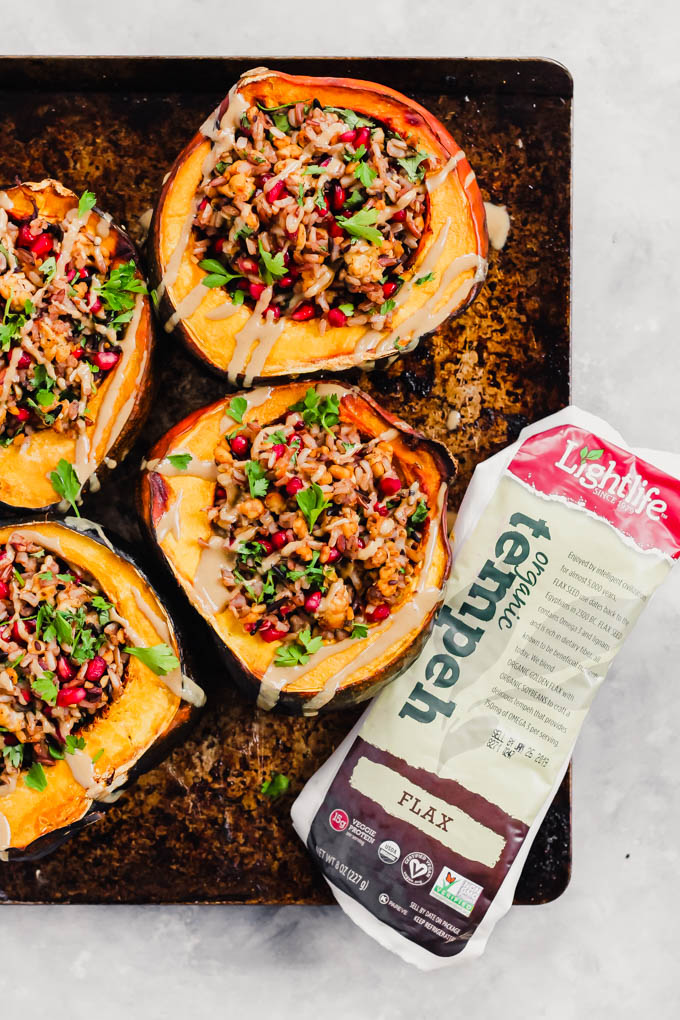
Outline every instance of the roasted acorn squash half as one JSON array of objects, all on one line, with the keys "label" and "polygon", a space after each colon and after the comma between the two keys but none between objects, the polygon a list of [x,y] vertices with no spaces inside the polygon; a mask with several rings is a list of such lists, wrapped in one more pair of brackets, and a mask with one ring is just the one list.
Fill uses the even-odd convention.
[{"label": "roasted acorn squash half", "polygon": [[446,449],[388,414],[361,390],[336,382],[320,383],[305,381],[241,392],[195,412],[169,431],[152,450],[140,488],[142,517],[173,576],[214,632],[230,675],[262,708],[309,714],[366,700],[415,659],[433,622],[449,572],[450,552],[446,528],[447,483],[454,469]]},{"label": "roasted acorn squash half", "polygon": [[212,368],[249,387],[253,380],[315,372],[344,370],[412,348],[426,334],[470,304],[485,276],[488,245],[484,206],[474,174],[462,150],[441,123],[419,104],[384,85],[352,79],[294,76],[261,68],[245,73],[175,161],[162,188],[150,230],[151,270],[166,330],[176,328],[188,347]]},{"label": "roasted acorn squash half", "polygon": [[75,831],[102,816],[98,810],[115,799],[122,786],[158,762],[192,724],[205,696],[186,673],[186,665],[173,621],[144,574],[127,555],[114,548],[97,525],[81,519],[27,520],[0,526],[0,691],[0,859],[34,859],[52,851]]},{"label": "roasted acorn squash half", "polygon": [[95,196],[87,191],[80,198],[53,179],[23,184],[0,191],[0,406],[0,504],[6,512],[46,510],[61,502],[61,491],[55,491],[51,477],[60,464],[73,466],[80,485],[96,490],[98,478],[126,455],[144,422],[151,400],[150,372],[153,335],[150,301],[133,244],[124,232],[94,206]]}]

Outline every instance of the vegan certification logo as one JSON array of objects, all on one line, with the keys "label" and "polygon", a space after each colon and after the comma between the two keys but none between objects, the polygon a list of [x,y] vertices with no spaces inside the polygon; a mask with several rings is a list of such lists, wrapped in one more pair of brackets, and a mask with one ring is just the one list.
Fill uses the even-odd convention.
[{"label": "vegan certification logo", "polygon": [[461,875],[452,869],[443,867],[429,894],[429,895],[450,907],[466,917],[470,916],[479,897],[483,890],[483,887]]},{"label": "vegan certification logo", "polygon": [[433,872],[433,863],[430,857],[424,853],[417,850],[406,855],[402,861],[401,870],[402,875],[406,882],[414,886],[420,886],[425,884],[431,879]]}]

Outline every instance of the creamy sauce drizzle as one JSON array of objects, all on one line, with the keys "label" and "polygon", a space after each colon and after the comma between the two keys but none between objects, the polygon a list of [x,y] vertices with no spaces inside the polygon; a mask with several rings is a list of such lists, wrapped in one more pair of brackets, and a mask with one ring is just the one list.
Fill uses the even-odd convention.
[{"label": "creamy sauce drizzle", "polygon": [[178,543],[180,540],[180,530],[181,522],[180,515],[183,493],[181,490],[175,497],[171,505],[165,512],[156,525],[156,533],[158,541],[162,542],[169,532],[173,535]]},{"label": "creamy sauce drizzle", "polygon": [[[178,667],[174,670],[161,678],[168,688],[178,697],[197,707],[201,707],[206,702],[206,695],[202,688],[200,687]],[[166,621],[151,608],[143,597],[137,590],[133,590],[133,594],[137,607],[167,644],[172,645],[171,633]]]},{"label": "creamy sauce drizzle", "polygon": [[[304,715],[314,715],[332,700],[346,676],[386,650],[390,644],[398,641],[423,619],[433,608],[441,594],[439,588],[430,588],[426,586],[440,528],[440,518],[447,486],[441,485],[438,495],[436,515],[432,520],[426,550],[417,584],[411,598],[379,627],[370,630],[366,646],[348,664],[330,677],[323,687],[303,708]],[[356,640],[349,638],[342,641],[325,645],[310,657],[306,664],[293,667],[277,667],[272,664],[267,669],[261,681],[257,704],[261,709],[270,710],[275,706],[284,687],[329,657],[348,648],[357,646]]]},{"label": "creamy sauce drizzle", "polygon": [[239,310],[239,306],[228,300],[213,309],[209,310],[206,314],[206,318],[209,320],[217,321],[229,318]]},{"label": "creamy sauce drizzle", "polygon": [[[209,481],[217,481],[217,464],[213,461],[200,460],[191,455],[192,458],[186,469],[177,468],[166,458],[160,461],[154,460],[147,462],[147,469],[165,477],[197,477]],[[181,455],[190,451],[179,450],[173,451],[172,455]]]},{"label": "creamy sauce drizzle", "polygon": [[164,326],[165,331],[170,333],[181,319],[188,318],[195,313],[208,293],[208,290],[201,281],[179,302],[174,313],[169,317]]},{"label": "creamy sauce drizzle", "polygon": [[[107,391],[98,411],[95,427],[90,441],[86,431],[81,432],[76,443],[76,451],[74,467],[79,480],[82,485],[96,468],[96,450],[101,440],[105,428],[110,424],[116,400],[126,375],[127,366],[136,348],[136,335],[143,308],[143,297],[140,293],[136,299],[134,313],[121,344],[121,356],[115,368]],[[116,440],[129,416],[135,397],[134,393],[113,420],[111,427],[109,449]],[[145,358],[140,373],[144,370]]]},{"label": "creamy sauce drizzle", "polygon": [[56,271],[55,276],[60,277],[64,274],[64,270],[70,259],[72,249],[78,234],[88,221],[89,217],[89,210],[84,216],[80,217],[77,214],[77,208],[73,208],[67,212],[65,218],[70,220],[69,225],[63,237],[61,250],[56,265]]},{"label": "creamy sauce drizzle", "polygon": [[270,304],[273,292],[272,287],[266,287],[257,302],[254,309],[241,329],[236,333],[234,350],[228,368],[228,378],[233,385],[243,373],[243,385],[247,387],[251,385],[253,380],[261,371],[276,341],[283,331],[285,324],[284,319],[276,322],[271,313],[265,314],[267,308]]},{"label": "creamy sauce drizzle", "polygon": [[227,592],[221,581],[221,570],[226,564],[225,554],[222,544],[222,540],[217,536],[213,536],[202,550],[197,569],[192,582],[193,591],[203,610],[210,615],[221,612],[226,602]]},{"label": "creamy sauce drizzle", "polygon": [[427,176],[425,182],[427,190],[430,194],[439,188],[445,181],[451,172],[457,165],[461,161],[465,158],[465,153],[460,149],[455,155],[451,157],[442,169],[436,173]]},{"label": "creamy sauce drizzle", "polygon": [[484,205],[486,213],[487,227],[490,243],[494,249],[499,250],[503,248],[507,240],[510,229],[510,217],[505,206],[497,205],[485,201]]}]

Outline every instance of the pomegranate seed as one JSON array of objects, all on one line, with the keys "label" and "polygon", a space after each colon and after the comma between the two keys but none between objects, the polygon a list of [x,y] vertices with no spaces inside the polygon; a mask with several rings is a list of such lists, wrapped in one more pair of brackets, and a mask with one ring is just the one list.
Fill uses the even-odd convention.
[{"label": "pomegranate seed", "polygon": [[9,595],[9,586],[5,581],[0,581],[0,599],[7,599]]},{"label": "pomegranate seed", "polygon": [[392,476],[383,476],[379,481],[379,486],[381,493],[386,497],[394,496],[402,487],[400,478]]},{"label": "pomegranate seed", "polygon": [[330,206],[328,197],[324,193],[321,197],[323,205],[323,208],[320,208],[320,212],[322,216],[328,215],[330,212]]},{"label": "pomegranate seed", "polygon": [[285,190],[285,186],[284,182],[280,180],[275,183],[272,187],[265,191],[266,197],[270,204],[281,198]]},{"label": "pomegranate seed", "polygon": [[85,280],[89,277],[89,272],[87,268],[83,267],[78,271],[78,274],[81,280]]},{"label": "pomegranate seed", "polygon": [[199,205],[198,210],[199,212],[203,210],[207,206],[208,202],[208,198],[203,198]]},{"label": "pomegranate seed", "polygon": [[70,688],[64,688],[59,691],[57,695],[56,704],[61,707],[67,707],[78,703],[84,700],[87,696],[87,691],[82,687],[74,687]]},{"label": "pomegranate seed", "polygon": [[330,565],[340,559],[341,554],[339,550],[335,547],[329,549],[328,557],[326,562]]},{"label": "pomegranate seed", "polygon": [[389,298],[397,289],[397,283],[394,281],[387,281],[383,286],[383,293],[385,298]]},{"label": "pomegranate seed", "polygon": [[45,232],[41,234],[36,238],[31,246],[31,250],[33,254],[39,257],[46,254],[52,250],[53,242],[51,235]]},{"label": "pomegranate seed", "polygon": [[104,352],[97,352],[91,358],[101,371],[109,371],[117,364],[120,358],[120,354],[112,351],[108,351]]},{"label": "pomegranate seed", "polygon": [[19,422],[24,422],[28,420],[30,416],[30,412],[24,408],[17,408],[15,415]]},{"label": "pomegranate seed", "polygon": [[355,148],[359,148],[362,144],[368,147],[370,136],[370,129],[367,127],[361,127],[357,132],[355,142],[354,141]]},{"label": "pomegranate seed", "polygon": [[303,419],[299,419],[294,423],[293,427],[295,431],[300,432],[305,429],[305,424]]},{"label": "pomegranate seed", "polygon": [[6,732],[3,737],[6,746],[13,746],[18,742],[18,738],[12,734]]},{"label": "pomegranate seed", "polygon": [[278,287],[282,289],[288,289],[293,285],[294,281],[293,276],[288,274],[278,281]]},{"label": "pomegranate seed", "polygon": [[215,501],[223,501],[226,497],[226,491],[222,485],[216,485],[215,492]]},{"label": "pomegranate seed", "polygon": [[354,143],[357,135],[357,130],[349,130],[339,135],[339,141],[346,143]]},{"label": "pomegranate seed", "polygon": [[71,269],[67,274],[66,278],[69,283],[74,279],[76,275],[76,271],[75,269]]},{"label": "pomegranate seed", "polygon": [[253,634],[257,626],[256,622],[251,622],[243,624],[245,631],[249,634]]},{"label": "pomegranate seed", "polygon": [[291,263],[291,256],[290,252],[287,248],[283,253],[283,259],[285,267],[289,267]]},{"label": "pomegranate seed", "polygon": [[365,544],[362,538],[358,537],[360,538],[357,538],[357,546],[360,550],[361,549],[365,548]]},{"label": "pomegranate seed", "polygon": [[218,254],[222,252],[224,247],[225,239],[223,238],[218,238],[214,244],[214,249]]},{"label": "pomegranate seed", "polygon": [[282,639],[285,635],[284,631],[280,631],[271,624],[266,624],[260,629],[259,633],[262,639],[268,643]]},{"label": "pomegranate seed", "polygon": [[265,314],[271,313],[274,321],[278,321],[281,314],[281,310],[279,306],[272,304],[267,307]]},{"label": "pomegranate seed", "polygon": [[282,549],[288,542],[288,539],[285,531],[277,531],[272,536],[272,542],[275,548],[278,550]]},{"label": "pomegranate seed", "polygon": [[341,327],[345,325],[347,320],[347,317],[341,309],[337,308],[331,308],[327,314],[327,318],[330,325],[334,327]]},{"label": "pomegranate seed", "polygon": [[336,180],[333,184],[331,192],[331,202],[332,206],[335,211],[340,211],[344,205],[346,200],[346,191]]},{"label": "pomegranate seed", "polygon": [[101,299],[97,296],[90,306],[90,312],[93,314],[98,314],[101,310],[103,306]]},{"label": "pomegranate seed", "polygon": [[71,354],[76,360],[80,360],[84,353],[84,349],[80,346],[72,350]]},{"label": "pomegranate seed", "polygon": [[257,538],[255,541],[261,545],[266,555],[270,555],[273,551],[273,546],[269,539],[265,538]]},{"label": "pomegranate seed", "polygon": [[24,224],[20,228],[17,239],[17,244],[22,247],[30,247],[36,238],[32,233],[28,224]]},{"label": "pomegranate seed", "polygon": [[303,488],[303,484],[302,480],[298,477],[292,477],[288,482],[285,487],[288,495],[295,496]]},{"label": "pomegranate seed", "polygon": [[63,656],[59,656],[57,663],[57,674],[61,680],[66,681],[72,679],[74,672],[67,659]]},{"label": "pomegranate seed", "polygon": [[328,232],[331,237],[335,238],[344,237],[344,231],[342,227],[334,220],[328,225]]},{"label": "pomegranate seed", "polygon": [[298,279],[300,275],[301,271],[297,266],[291,266],[287,275],[291,277],[294,281]]},{"label": "pomegranate seed", "polygon": [[391,219],[397,222],[401,222],[405,221],[406,217],[406,209],[401,209],[392,214]]},{"label": "pomegranate seed", "polygon": [[320,164],[322,166],[327,166],[329,165],[331,161],[331,157],[329,156],[322,160]]},{"label": "pomegranate seed", "polygon": [[231,439],[230,444],[232,451],[239,457],[247,453],[249,446],[248,440],[242,434],[238,434]]},{"label": "pomegranate seed", "polygon": [[101,679],[107,670],[107,662],[102,656],[96,655],[89,663],[86,670],[86,679],[89,681],[97,681]]},{"label": "pomegranate seed", "polygon": [[376,504],[374,508],[377,513],[382,517],[387,517],[389,512],[387,506],[380,504]]},{"label": "pomegranate seed", "polygon": [[259,283],[251,282],[248,288],[250,295],[253,299],[257,301],[265,290],[265,284]]},{"label": "pomegranate seed", "polygon": [[391,609],[387,604],[383,603],[365,612],[366,619],[371,623],[376,623],[387,619],[391,613]]},{"label": "pomegranate seed", "polygon": [[238,260],[238,265],[241,271],[242,272],[248,274],[258,274],[258,268],[257,263],[252,259],[243,257]]},{"label": "pomegranate seed", "polygon": [[239,280],[236,284],[236,288],[244,291],[248,291],[250,284],[248,280]]},{"label": "pomegranate seed", "polygon": [[272,452],[274,453],[277,460],[283,455],[286,450],[286,444],[274,444],[272,447]]},{"label": "pomegranate seed", "polygon": [[315,318],[316,314],[315,306],[310,302],[304,302],[298,306],[292,314],[291,318],[296,321],[306,321]]},{"label": "pomegranate seed", "polygon": [[322,596],[320,591],[316,591],[307,596],[304,602],[304,607],[307,612],[311,613],[315,613],[318,609],[320,605]]},{"label": "pomegranate seed", "polygon": [[279,614],[284,617],[288,615],[295,609],[295,605],[292,603],[286,603],[278,608]]},{"label": "pomegranate seed", "polygon": [[17,369],[23,369],[29,367],[31,363],[31,360],[28,354],[24,352],[20,357],[17,363]]}]

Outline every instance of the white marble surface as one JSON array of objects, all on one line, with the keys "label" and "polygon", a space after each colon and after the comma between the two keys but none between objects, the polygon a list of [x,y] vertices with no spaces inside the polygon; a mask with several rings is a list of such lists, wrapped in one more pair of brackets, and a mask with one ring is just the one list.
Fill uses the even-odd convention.
[{"label": "white marble surface", "polygon": [[[591,713],[575,757],[574,874],[568,893],[549,907],[515,908],[496,931],[485,957],[465,970],[427,976],[406,967],[361,935],[336,909],[184,908],[1,908],[0,1015],[108,1020],[130,1017],[363,1017],[462,1016],[469,1020],[569,1020],[580,1016],[665,1019],[680,1015],[677,969],[680,897],[679,696],[676,689],[680,648],[680,574],[659,595],[630,640]],[[120,0],[114,4],[66,2],[33,9],[3,0],[0,47],[6,53],[331,54],[549,56],[566,63],[576,79],[573,314],[574,390],[576,402],[608,417],[636,443],[680,450],[678,405],[680,290],[677,283],[680,174],[680,73],[676,55],[680,17],[677,2],[516,0],[406,2],[401,0],[303,4],[261,1],[257,5],[220,0],[176,0],[156,5]]]}]

